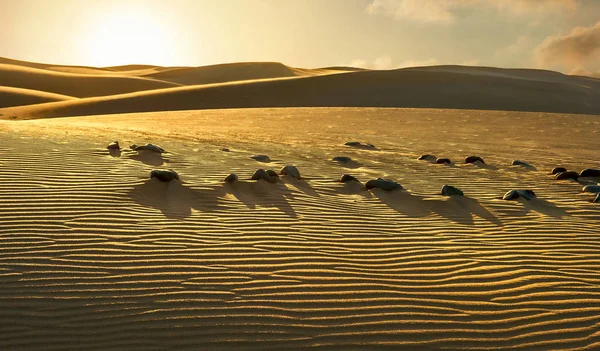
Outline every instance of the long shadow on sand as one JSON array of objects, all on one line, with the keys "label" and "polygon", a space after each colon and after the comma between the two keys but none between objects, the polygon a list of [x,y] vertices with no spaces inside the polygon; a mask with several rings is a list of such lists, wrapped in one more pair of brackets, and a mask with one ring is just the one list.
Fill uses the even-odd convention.
[{"label": "long shadow on sand", "polygon": [[288,176],[284,175],[285,176],[281,176],[281,180],[284,184],[293,186],[295,188],[307,195],[315,197],[319,197],[320,196],[309,183],[302,179],[300,180],[293,177]]},{"label": "long shadow on sand", "polygon": [[194,209],[201,211],[216,211],[219,207],[219,198],[223,196],[224,192],[219,189],[194,189],[190,188],[176,180],[167,183],[161,182],[154,177],[137,186],[129,192],[129,196],[137,203],[143,206],[159,209],[167,218],[185,218],[191,216],[191,210]]},{"label": "long shadow on sand", "polygon": [[290,217],[298,217],[292,206],[289,204],[289,200],[294,198],[294,193],[282,183],[270,183],[263,180],[258,181],[239,181],[232,183],[226,183],[223,188],[225,193],[231,194],[250,209],[254,209],[258,206],[276,208],[285,214]]},{"label": "long shadow on sand", "polygon": [[155,166],[161,166],[166,162],[163,158],[162,154],[156,152],[144,151],[142,150],[137,153],[129,154],[128,157],[133,160],[141,162],[148,165]]},{"label": "long shadow on sand", "polygon": [[474,215],[494,224],[501,226],[502,222],[494,215],[481,205],[477,200],[467,197],[428,198],[421,196],[413,195],[405,191],[394,191],[388,192],[378,189],[372,189],[372,194],[389,207],[400,213],[412,218],[425,217],[434,213],[440,216],[448,219],[456,223],[468,225],[474,224]]},{"label": "long shadow on sand", "polygon": [[568,215],[567,211],[548,201],[538,198],[529,200],[519,199],[517,201],[523,205],[522,211],[522,215],[525,215],[531,211],[535,211],[544,215],[559,218],[561,218]]}]

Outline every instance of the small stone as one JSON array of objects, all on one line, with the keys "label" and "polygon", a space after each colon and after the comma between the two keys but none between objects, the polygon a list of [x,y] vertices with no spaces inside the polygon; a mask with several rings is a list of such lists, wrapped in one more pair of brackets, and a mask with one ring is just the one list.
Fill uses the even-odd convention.
[{"label": "small stone", "polygon": [[251,158],[255,160],[260,162],[267,163],[271,161],[269,157],[266,155],[254,155],[249,158]]},{"label": "small stone", "polygon": [[341,163],[348,163],[352,161],[353,160],[349,157],[343,156],[335,156],[337,157],[333,157],[332,161],[333,161]]},{"label": "small stone", "polygon": [[163,153],[166,151],[157,145],[149,144],[138,146],[134,144],[130,148],[135,151],[147,151],[159,153]]},{"label": "small stone", "polygon": [[271,178],[269,174],[263,169],[257,169],[253,174],[251,178],[251,180],[264,180],[268,182],[271,182]]},{"label": "small stone", "polygon": [[451,164],[451,160],[447,158],[438,158],[436,161],[437,164]]},{"label": "small stone", "polygon": [[230,152],[230,149],[228,148],[224,148],[226,147],[222,148],[219,150],[225,152]]},{"label": "small stone", "polygon": [[484,164],[486,163],[484,161],[481,157],[477,156],[470,156],[465,158],[465,163],[474,163],[478,161]]},{"label": "small stone", "polygon": [[389,179],[378,178],[375,180],[369,180],[365,185],[366,189],[379,188],[387,191],[403,189],[401,185]]},{"label": "small stone", "polygon": [[150,178],[156,178],[160,181],[165,182],[169,182],[173,180],[179,180],[179,176],[178,175],[175,171],[171,170],[152,170],[150,173]]},{"label": "small stone", "polygon": [[565,172],[560,172],[555,175],[555,179],[559,180],[570,179],[576,180],[579,178],[579,174],[577,172],[571,171],[567,171]]},{"label": "small stone", "polygon": [[447,196],[464,196],[464,192],[459,189],[453,186],[448,185],[444,185],[442,188],[441,193],[442,195]]},{"label": "small stone", "polygon": [[296,166],[286,166],[281,169],[280,174],[283,175],[289,176],[297,179],[301,179],[300,173]]},{"label": "small stone", "polygon": [[563,167],[556,167],[552,169],[551,174],[555,174],[563,172],[567,172],[567,169]]},{"label": "small stone", "polygon": [[532,166],[526,162],[518,160],[513,160],[511,164],[511,165],[516,166],[523,166],[528,168],[532,168]]},{"label": "small stone", "polygon": [[596,169],[584,169],[586,170],[582,170],[579,175],[581,177],[600,177],[600,170]]},{"label": "small stone", "polygon": [[436,161],[436,157],[433,155],[427,154],[423,154],[425,155],[422,155],[417,159],[420,160],[432,162],[434,162]]},{"label": "small stone", "polygon": [[107,149],[112,150],[120,150],[120,147],[118,141],[115,141],[111,143],[107,146]]},{"label": "small stone", "polygon": [[347,174],[345,174],[341,177],[340,182],[343,183],[351,181],[354,181],[359,182],[359,180],[355,177],[351,175]]},{"label": "small stone", "polygon": [[583,187],[582,191],[584,192],[595,193],[600,193],[600,185],[588,185],[584,187]]},{"label": "small stone", "polygon": [[593,201],[595,203],[600,203],[600,193],[598,194],[597,195]]},{"label": "small stone", "polygon": [[225,177],[224,182],[228,183],[232,183],[238,181],[239,179],[239,178],[236,174],[232,173]]},{"label": "small stone", "polygon": [[266,171],[269,176],[269,181],[273,183],[278,181],[280,179],[278,174],[273,170],[269,169],[270,170],[266,170]]},{"label": "small stone", "polygon": [[363,143],[355,141],[350,141],[352,142],[346,142],[345,145],[348,146],[366,149],[373,149],[377,148],[372,144],[368,143]]},{"label": "small stone", "polygon": [[503,200],[515,200],[519,198],[522,198],[526,200],[530,200],[534,198],[536,198],[536,194],[531,190],[511,190],[503,196]]}]

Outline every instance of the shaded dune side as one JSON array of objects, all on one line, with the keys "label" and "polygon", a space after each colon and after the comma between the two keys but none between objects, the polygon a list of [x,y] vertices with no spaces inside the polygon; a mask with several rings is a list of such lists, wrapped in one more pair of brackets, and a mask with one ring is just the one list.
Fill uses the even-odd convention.
[{"label": "shaded dune side", "polygon": [[[463,128],[446,138],[438,138],[449,124],[506,130],[510,117],[521,117],[514,125],[525,130],[543,120],[550,119],[557,130],[533,134],[537,138],[562,135],[580,149],[587,147],[598,126],[591,117],[570,116],[576,128],[559,116],[509,116],[500,123],[483,111],[436,111],[433,126],[423,127],[421,111],[358,110],[314,111],[307,122],[305,109],[273,111],[222,111],[224,119],[243,122],[251,136],[249,112],[262,132],[254,138],[235,138],[239,132],[225,133],[233,152],[223,153],[210,142],[211,130],[203,122],[217,119],[215,110],[206,119],[180,118],[203,131],[203,140],[154,139],[168,150],[163,165],[180,171],[185,184],[169,186],[146,179],[151,167],[127,154],[112,159],[104,148],[104,140],[119,133],[109,122],[110,132],[58,140],[52,133],[60,120],[17,122],[15,128],[48,123],[47,137],[32,148],[26,147],[37,135],[15,135],[25,141],[0,146],[0,237],[4,241],[0,249],[0,344],[3,350],[61,350],[72,344],[79,350],[106,349],[151,350],[169,349],[252,350],[276,349],[369,350],[592,350],[599,345],[600,301],[598,207],[576,197],[580,185],[553,181],[542,171],[528,172],[509,166],[510,157],[521,153],[541,169],[549,166],[548,150],[523,143],[509,151]],[[363,166],[352,172],[362,180],[381,175],[396,177],[410,190],[406,193],[365,192],[347,195],[342,185],[333,181],[344,170],[328,161],[340,152],[360,161]],[[229,189],[219,181],[231,170],[246,180],[259,164],[247,157],[251,153],[268,153],[274,158],[269,168],[295,162],[308,180],[268,184],[243,182]],[[477,149],[496,170],[471,165],[441,166],[416,160],[416,149],[434,147],[454,159],[465,152],[457,148]],[[566,212],[561,217],[523,208],[525,204],[496,199],[504,188],[531,186],[544,198]],[[375,152],[344,147],[342,141],[359,134],[382,148]],[[443,183],[456,184],[471,197],[456,201],[435,195]],[[128,131],[117,137],[126,142],[139,141],[141,135]],[[595,157],[573,154],[583,164],[596,163]],[[162,113],[136,118],[162,121]],[[365,117],[378,122],[363,129]],[[298,134],[284,133],[294,127]],[[422,126],[425,133],[411,131]]]},{"label": "shaded dune side", "polygon": [[43,91],[51,93],[80,97],[102,96],[119,94],[178,86],[178,84],[145,78],[123,76],[89,75],[59,72],[13,65],[0,64],[0,83],[5,86]]},{"label": "shaded dune side", "polygon": [[0,86],[0,107],[6,107],[26,105],[37,104],[49,102],[70,100],[75,98],[71,96],[57,94],[34,90],[9,87]]},{"label": "shaded dune side", "polygon": [[533,111],[590,114],[600,114],[600,90],[578,85],[575,77],[572,82],[552,82],[457,73],[399,70],[395,71],[367,71],[282,80],[261,81],[149,91],[135,94],[38,105],[13,111],[19,118],[71,116],[156,111],[229,108],[284,107],[301,107],[305,106],[324,107],[403,107]]}]

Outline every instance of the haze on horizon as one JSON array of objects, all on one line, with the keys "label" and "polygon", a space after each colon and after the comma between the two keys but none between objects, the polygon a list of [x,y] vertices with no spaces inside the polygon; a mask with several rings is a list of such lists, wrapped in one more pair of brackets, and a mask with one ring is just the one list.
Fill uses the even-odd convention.
[{"label": "haze on horizon", "polygon": [[298,67],[320,67],[346,65],[367,68],[386,69],[426,65],[452,64],[553,69],[564,73],[600,76],[600,1],[588,0],[330,0],[279,1],[209,0],[90,0],[83,2],[64,0],[5,0],[0,3],[0,13],[5,13],[3,29],[0,33],[0,57],[57,64],[107,66],[130,64],[151,64],[167,66],[195,66],[244,61],[275,61]]}]

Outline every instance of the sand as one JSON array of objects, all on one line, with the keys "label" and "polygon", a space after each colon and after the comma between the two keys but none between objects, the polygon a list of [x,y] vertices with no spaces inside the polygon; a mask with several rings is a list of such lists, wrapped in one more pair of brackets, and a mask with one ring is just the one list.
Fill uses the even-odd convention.
[{"label": "sand", "polygon": [[[161,112],[0,122],[0,350],[236,350],[293,349],[354,350],[592,350],[600,348],[600,206],[590,202],[592,195],[580,193],[584,182],[556,181],[547,173],[558,164],[573,170],[599,166],[597,155],[599,116],[464,110],[347,108],[288,108]],[[406,192],[367,191],[334,181],[347,172],[364,181],[378,177],[391,178],[404,185]],[[298,166],[304,180],[285,179],[279,184],[246,181],[256,168],[278,169],[287,164]],[[160,157],[148,157],[125,150],[113,158],[104,147],[115,139],[124,146],[151,142],[168,151]],[[147,178],[154,168],[172,168],[180,174],[183,183],[162,183]],[[530,201],[502,201],[501,197],[508,189],[534,189],[539,199]],[[451,167],[416,160],[424,152],[454,160]],[[444,183],[463,189],[465,198],[447,198],[437,195]],[[348,169],[330,160],[335,156],[350,156],[359,167]],[[373,143],[379,150],[364,150],[343,146],[346,141]],[[465,165],[460,161],[471,154],[483,157],[487,166]],[[222,179],[233,171],[243,180],[232,186],[223,185]],[[268,154],[272,163],[259,163],[248,157],[255,154]],[[510,165],[514,158],[530,163],[535,170]]]}]

